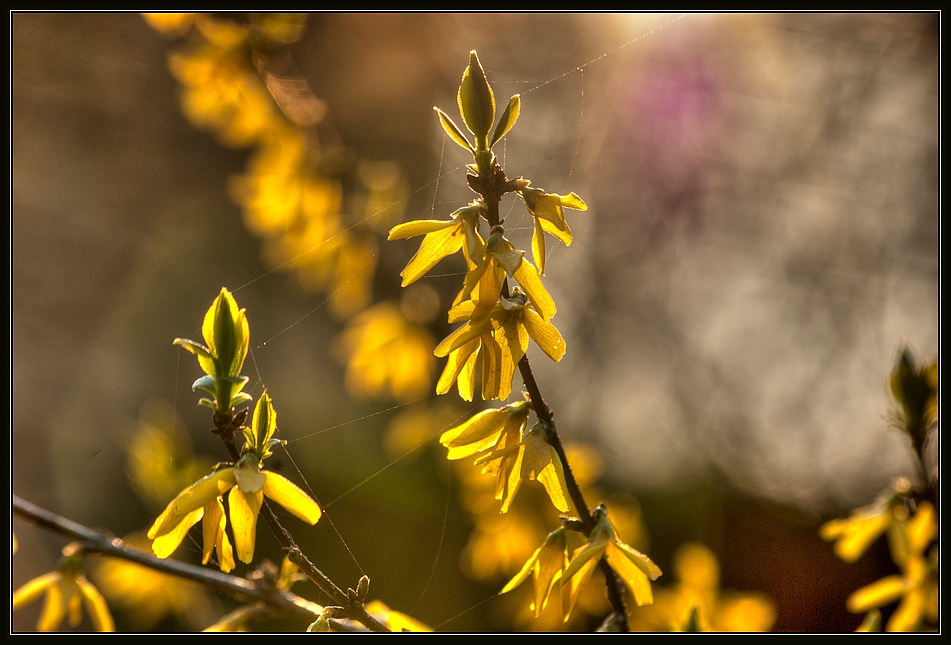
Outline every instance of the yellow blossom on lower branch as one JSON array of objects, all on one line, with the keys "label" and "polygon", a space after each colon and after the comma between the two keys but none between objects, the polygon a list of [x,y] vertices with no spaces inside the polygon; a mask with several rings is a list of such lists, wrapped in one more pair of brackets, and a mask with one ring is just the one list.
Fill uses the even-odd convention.
[{"label": "yellow blossom on lower branch", "polygon": [[81,621],[81,607],[85,607],[95,630],[99,632],[115,632],[114,622],[105,600],[98,590],[87,580],[81,568],[81,557],[71,554],[72,548],[68,546],[64,551],[64,558],[59,570],[45,574],[28,582],[14,593],[12,603],[14,611],[35,601],[41,596],[45,594],[45,603],[36,627],[39,632],[50,632],[57,628],[68,614],[71,627],[78,627]]},{"label": "yellow blossom on lower branch", "polygon": [[203,564],[208,563],[213,549],[217,551],[221,571],[228,572],[234,568],[233,552],[225,530],[223,498],[227,493],[235,547],[239,561],[250,564],[254,554],[257,517],[265,496],[280,504],[298,518],[312,525],[320,519],[321,511],[316,502],[294,484],[279,474],[261,469],[260,461],[249,453],[236,466],[221,469],[197,482],[180,493],[157,519],[148,532],[148,537],[153,540],[153,551],[158,558],[168,558],[178,547],[189,529],[199,520],[203,520]]},{"label": "yellow blossom on lower branch", "polygon": [[510,591],[520,585],[530,576],[534,575],[535,585],[531,608],[537,617],[545,607],[552,592],[559,590],[561,595],[563,620],[567,621],[582,592],[603,557],[624,582],[638,606],[650,604],[653,600],[650,582],[656,579],[663,573],[648,557],[621,541],[603,506],[594,511],[596,523],[590,534],[587,543],[578,548],[569,562],[568,555],[567,526],[550,533],[543,545],[539,547],[517,575],[503,588],[502,593]]}]

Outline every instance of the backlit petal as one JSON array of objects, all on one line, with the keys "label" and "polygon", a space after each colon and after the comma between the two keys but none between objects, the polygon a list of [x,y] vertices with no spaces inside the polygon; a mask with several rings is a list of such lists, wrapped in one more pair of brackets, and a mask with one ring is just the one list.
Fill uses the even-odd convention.
[{"label": "backlit petal", "polygon": [[322,513],[318,504],[297,486],[282,476],[272,471],[264,471],[266,478],[263,491],[266,496],[278,503],[291,513],[308,524],[313,525],[320,519]]},{"label": "backlit petal", "polygon": [[78,576],[76,581],[81,590],[86,610],[89,615],[94,628],[98,632],[114,632],[115,628],[113,620],[105,600],[98,590],[84,578]]},{"label": "backlit petal", "polygon": [[159,558],[168,558],[178,547],[191,527],[201,519],[203,515],[203,508],[199,508],[187,515],[176,525],[170,530],[154,538],[152,544],[153,553]]},{"label": "backlit petal", "polygon": [[229,494],[228,499],[232,527],[234,535],[235,549],[239,560],[247,564],[253,560],[256,532],[256,524],[260,508],[263,502],[263,490],[256,493],[245,494],[238,488],[234,486]]}]

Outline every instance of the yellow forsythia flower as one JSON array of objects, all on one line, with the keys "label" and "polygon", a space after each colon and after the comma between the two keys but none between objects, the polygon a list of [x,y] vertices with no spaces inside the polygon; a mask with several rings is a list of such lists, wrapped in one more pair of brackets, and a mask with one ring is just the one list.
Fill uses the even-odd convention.
[{"label": "yellow forsythia flower", "polygon": [[890,632],[917,631],[936,621],[938,616],[937,549],[929,547],[937,537],[937,524],[934,506],[926,501],[920,503],[917,513],[909,520],[895,525],[899,536],[891,540],[892,555],[901,570],[901,574],[888,576],[854,592],[847,601],[847,608],[854,613],[861,613],[899,601],[899,605],[888,620],[886,630]]},{"label": "yellow forsythia flower", "polygon": [[261,469],[261,462],[250,453],[234,467],[223,468],[197,482],[180,493],[154,522],[148,533],[155,555],[160,558],[167,558],[177,549],[189,529],[199,520],[203,520],[203,564],[208,563],[213,549],[217,551],[220,569],[225,572],[231,571],[235,565],[231,545],[225,532],[224,495],[228,494],[230,517],[238,559],[245,563],[251,563],[254,554],[257,517],[265,496],[280,504],[295,516],[312,525],[320,519],[321,511],[316,502],[294,484],[279,474]]},{"label": "yellow forsythia flower", "polygon": [[524,479],[537,480],[543,485],[555,507],[564,513],[570,509],[564,472],[561,461],[546,439],[541,423],[528,432],[524,432],[530,408],[527,402],[519,402],[499,409],[480,412],[464,423],[443,433],[439,441],[449,449],[448,458],[452,460],[478,455],[475,463],[483,466],[483,473],[497,475],[495,498],[501,502],[501,513],[507,512],[521,484]]},{"label": "yellow forsythia flower", "polygon": [[60,570],[45,574],[28,582],[13,594],[13,610],[18,609],[38,599],[41,595],[45,595],[45,603],[36,627],[39,632],[50,632],[57,628],[68,613],[71,627],[77,627],[81,621],[81,607],[84,605],[95,630],[99,632],[115,632],[114,622],[105,601],[100,593],[86,578],[72,558],[67,558]]},{"label": "yellow forsythia flower", "polygon": [[604,508],[595,509],[596,526],[591,532],[588,543],[576,550],[571,561],[562,576],[562,585],[571,580],[572,606],[578,594],[593,573],[594,567],[603,557],[624,582],[638,606],[653,603],[653,595],[650,582],[657,579],[663,572],[645,555],[621,541]]}]

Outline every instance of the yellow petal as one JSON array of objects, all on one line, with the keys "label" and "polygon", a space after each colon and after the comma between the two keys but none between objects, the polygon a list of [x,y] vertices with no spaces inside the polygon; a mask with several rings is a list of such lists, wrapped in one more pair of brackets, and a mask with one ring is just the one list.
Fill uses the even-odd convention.
[{"label": "yellow petal", "polygon": [[397,225],[391,229],[388,236],[388,240],[392,240],[405,239],[411,237],[428,234],[437,231],[456,225],[456,222],[452,220],[416,220]]},{"label": "yellow petal", "polygon": [[14,593],[12,602],[14,610],[33,602],[49,588],[58,582],[62,574],[56,570],[33,579],[28,582],[21,587]]},{"label": "yellow petal", "polygon": [[282,476],[272,471],[265,471],[266,479],[263,492],[269,498],[278,503],[291,513],[303,521],[311,525],[315,525],[322,515],[319,505],[309,496],[297,486]]},{"label": "yellow petal", "polygon": [[203,551],[202,564],[207,564],[219,540],[220,532],[225,530],[225,516],[223,506],[219,497],[204,506],[202,519]]},{"label": "yellow petal", "polygon": [[569,579],[576,575],[587,562],[593,559],[600,559],[604,553],[608,540],[606,535],[600,531],[594,531],[591,536],[592,540],[575,551],[574,556],[563,574],[563,580]]},{"label": "yellow petal", "polygon": [[525,563],[521,569],[503,588],[499,593],[506,593],[514,589],[523,583],[534,571],[537,558],[545,545],[537,548],[531,557]]},{"label": "yellow petal", "polygon": [[535,566],[534,611],[536,618],[546,606],[551,592],[555,585],[559,582],[566,565],[565,548],[565,542],[562,536],[562,539],[555,539],[550,542],[546,540]]},{"label": "yellow petal", "polygon": [[908,523],[907,532],[911,547],[916,553],[921,553],[937,535],[937,527],[935,509],[931,503],[926,501],[922,501],[915,515]]},{"label": "yellow petal", "polygon": [[863,613],[873,608],[889,604],[901,597],[905,590],[905,583],[901,576],[893,575],[881,579],[854,592],[847,600],[847,609],[853,613]]},{"label": "yellow petal", "polygon": [[913,590],[904,597],[890,617],[886,626],[886,631],[891,632],[904,632],[919,631],[918,625],[922,618],[922,595],[918,590]]},{"label": "yellow petal", "polygon": [[532,255],[540,275],[544,275],[545,269],[546,252],[545,245],[545,240],[542,225],[542,220],[538,218],[533,218],[534,223],[532,241]]},{"label": "yellow petal", "polygon": [[554,361],[559,362],[564,356],[566,352],[566,343],[559,331],[551,323],[546,321],[534,311],[525,308],[522,312],[522,321],[528,334],[545,353]]},{"label": "yellow petal", "polygon": [[457,378],[458,389],[459,395],[464,401],[473,401],[477,380],[476,371],[478,358],[481,352],[481,340],[479,338],[477,350],[473,352],[465,363]]},{"label": "yellow petal", "polygon": [[152,545],[153,553],[159,558],[163,559],[169,557],[178,547],[191,527],[201,519],[203,515],[203,508],[199,508],[184,517],[181,522],[165,533],[153,539]]},{"label": "yellow petal", "polygon": [[474,339],[484,335],[492,329],[492,323],[489,318],[477,323],[468,323],[456,329],[440,342],[434,350],[434,355],[441,358],[446,356],[451,352],[470,342]]},{"label": "yellow petal", "polygon": [[[481,348],[481,340],[477,338],[449,353],[447,363],[437,383],[436,390],[437,394],[446,394],[451,388],[453,383],[459,378],[460,374],[466,366],[471,356]],[[462,397],[466,400],[472,401],[472,396],[470,393],[469,398]],[[460,382],[460,394],[463,395],[462,385]]]},{"label": "yellow petal", "polygon": [[259,511],[263,501],[263,491],[249,494],[244,493],[236,487],[231,489],[228,499],[232,527],[234,535],[235,548],[239,560],[247,564],[253,560],[256,532],[256,523]]},{"label": "yellow petal", "polygon": [[593,574],[601,558],[593,558],[586,561],[569,577],[567,569],[562,575],[561,579],[562,597],[562,606],[563,620],[567,622],[580,597],[582,591],[585,587]]},{"label": "yellow petal", "polygon": [[226,492],[235,485],[236,481],[233,468],[224,468],[206,477],[185,489],[173,500],[149,530],[148,537],[152,538],[163,535],[176,528],[184,518]]},{"label": "yellow petal", "polygon": [[62,591],[59,584],[48,586],[44,607],[37,624],[37,630],[40,632],[48,632],[52,631],[61,623],[65,613],[65,605]]},{"label": "yellow petal", "polygon": [[619,540],[612,541],[618,552],[629,560],[651,580],[655,580],[663,574],[657,565],[651,561],[649,557]]},{"label": "yellow petal", "polygon": [[458,447],[481,442],[488,438],[496,439],[501,432],[511,411],[506,408],[484,410],[478,413],[468,420],[459,425],[444,432],[439,439],[440,443],[448,448]]},{"label": "yellow petal", "polygon": [[419,279],[435,266],[442,259],[460,250],[465,239],[465,233],[464,228],[460,223],[452,222],[452,226],[429,233],[424,238],[417,252],[409,262],[401,273],[403,280],[401,286],[405,287]]},{"label": "yellow petal", "polygon": [[560,461],[557,456],[553,456],[552,460],[539,474],[537,479],[544,487],[548,494],[550,499],[555,507],[561,512],[566,513],[570,510],[570,506],[566,492],[567,488],[563,468]]},{"label": "yellow petal", "polygon": [[485,333],[481,335],[482,343],[482,356],[483,360],[482,369],[482,396],[484,400],[502,399],[507,398],[511,390],[511,376],[506,384],[502,377],[502,350],[499,344],[490,333]]},{"label": "yellow petal", "polygon": [[608,563],[621,578],[632,594],[638,607],[653,603],[653,594],[648,576],[611,542],[606,545],[605,556]]},{"label": "yellow petal", "polygon": [[113,620],[105,600],[97,589],[83,577],[77,577],[76,581],[80,588],[86,609],[89,615],[94,628],[98,632],[114,632],[115,628]]},{"label": "yellow petal", "polygon": [[507,513],[522,482],[521,467],[523,452],[522,445],[510,451],[501,461],[497,482],[496,498],[501,502],[501,513]]},{"label": "yellow petal", "polygon": [[[567,222],[562,222],[563,228],[559,228],[556,224],[546,219],[535,218],[536,226],[540,225],[542,230],[554,236],[566,246],[570,246],[573,240],[572,234]],[[539,271],[542,272],[540,266]]]},{"label": "yellow petal", "polygon": [[556,311],[555,303],[541,281],[535,268],[528,261],[523,259],[513,276],[527,295],[534,308],[541,316],[546,321],[555,315]]}]

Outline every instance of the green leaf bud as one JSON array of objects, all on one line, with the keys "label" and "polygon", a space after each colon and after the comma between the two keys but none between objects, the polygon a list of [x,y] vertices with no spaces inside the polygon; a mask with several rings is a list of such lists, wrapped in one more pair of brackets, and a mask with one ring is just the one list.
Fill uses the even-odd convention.
[{"label": "green leaf bud", "polygon": [[493,92],[486,79],[485,74],[475,50],[471,50],[470,55],[470,62],[463,75],[457,98],[461,115],[466,126],[475,137],[477,150],[488,150],[488,136],[495,119],[495,101]]}]

